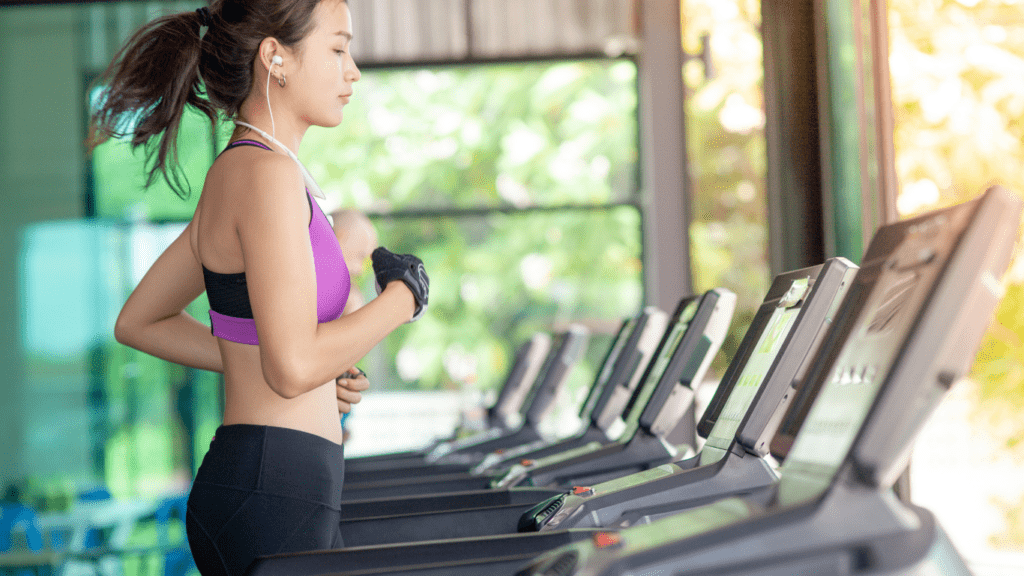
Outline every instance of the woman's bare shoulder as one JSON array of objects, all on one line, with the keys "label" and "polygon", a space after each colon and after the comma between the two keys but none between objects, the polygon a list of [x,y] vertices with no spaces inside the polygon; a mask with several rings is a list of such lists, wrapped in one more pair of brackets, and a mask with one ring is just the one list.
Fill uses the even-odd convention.
[{"label": "woman's bare shoulder", "polygon": [[203,195],[217,198],[211,198],[214,204],[231,206],[233,212],[244,214],[252,209],[264,210],[285,209],[290,205],[306,206],[306,201],[301,193],[304,188],[301,170],[295,162],[286,155],[253,146],[238,146],[219,156],[209,170]]}]

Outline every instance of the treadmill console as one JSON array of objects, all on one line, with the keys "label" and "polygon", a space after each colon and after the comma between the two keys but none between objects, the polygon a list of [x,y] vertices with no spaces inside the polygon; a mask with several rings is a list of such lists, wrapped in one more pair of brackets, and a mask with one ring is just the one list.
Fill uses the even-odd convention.
[{"label": "treadmill console", "polygon": [[559,354],[555,357],[544,378],[535,389],[523,415],[523,419],[526,426],[536,427],[539,423],[550,411],[556,398],[568,379],[569,375],[576,364],[584,355],[589,337],[589,331],[585,326],[574,324],[567,330]]},{"label": "treadmill console", "polygon": [[[778,496],[781,503],[798,501],[829,484],[846,461],[858,480],[872,486],[888,487],[901,472],[916,432],[952,383],[967,370],[1000,296],[996,279],[1006,270],[1019,223],[1021,200],[997,186],[976,200],[882,228],[872,241],[855,282],[863,297],[835,361],[814,375],[821,390],[810,408],[788,455]],[[795,427],[800,407],[795,406],[786,430]],[[861,434],[856,450],[850,451]]]},{"label": "treadmill console", "polygon": [[769,444],[801,384],[800,373],[813,363],[814,359],[822,348],[822,343],[858,269],[856,265],[841,256],[827,260],[823,265],[798,271],[811,274],[807,279],[809,286],[807,294],[799,305],[800,311],[786,343],[806,352],[799,355],[785,355],[774,363],[766,376],[767,380],[755,394],[735,434],[736,442],[747,452],[762,457],[769,453]]},{"label": "treadmill console", "polygon": [[594,421],[598,428],[607,431],[611,425],[623,412],[641,378],[653,356],[657,346],[665,333],[668,322],[668,315],[664,312],[656,309],[651,311],[647,324],[643,328],[634,350],[628,350],[620,359],[623,369],[619,378],[607,384],[613,388],[606,392],[607,399],[595,416]]},{"label": "treadmill console", "polygon": [[551,347],[551,337],[547,334],[539,332],[534,335],[518,349],[507,380],[494,404],[488,412],[489,419],[494,425],[503,426],[515,425],[512,420],[517,419],[528,392],[531,384],[535,382],[546,357]]},{"label": "treadmill console", "polygon": [[580,416],[584,421],[589,421],[596,403],[612,375],[622,351],[637,325],[639,317],[628,318],[622,322],[610,348],[603,361],[596,377],[581,407]]},{"label": "treadmill console", "polygon": [[[688,354],[689,362],[684,366],[680,375],[671,387],[663,386],[660,381],[655,392],[656,397],[667,393],[667,398],[653,397],[640,418],[640,425],[648,429],[652,435],[664,438],[675,429],[694,402],[696,387],[700,385],[715,355],[720,348],[727,334],[735,310],[736,294],[724,288],[716,288],[706,293],[705,298],[714,298],[713,307],[695,349]],[[691,417],[691,435],[695,423]]]},{"label": "treadmill console", "polygon": [[792,328],[796,321],[801,305],[810,289],[810,277],[794,279],[789,288],[776,305],[766,326],[745,363],[739,378],[735,380],[707,441],[703,454],[708,454],[706,447],[711,446],[724,451],[730,448],[740,424],[765,380]]}]

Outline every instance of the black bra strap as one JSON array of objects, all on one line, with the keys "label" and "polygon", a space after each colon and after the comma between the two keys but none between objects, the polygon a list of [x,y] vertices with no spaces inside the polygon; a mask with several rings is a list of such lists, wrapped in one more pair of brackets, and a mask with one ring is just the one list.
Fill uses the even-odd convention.
[{"label": "black bra strap", "polygon": [[237,140],[228,144],[225,150],[239,146],[245,145],[254,146],[262,148],[266,150],[272,150],[271,148],[260,142],[253,140],[243,139],[241,140]]}]

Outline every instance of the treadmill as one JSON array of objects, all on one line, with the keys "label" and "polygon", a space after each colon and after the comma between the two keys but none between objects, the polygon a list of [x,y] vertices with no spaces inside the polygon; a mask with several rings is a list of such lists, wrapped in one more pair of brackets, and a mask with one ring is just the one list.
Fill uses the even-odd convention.
[{"label": "treadmill", "polygon": [[[535,382],[551,347],[552,337],[539,331],[516,350],[513,362],[498,397],[492,406],[487,409],[485,425],[486,429],[511,429],[517,424],[514,420],[522,409],[531,385]],[[404,463],[414,464],[421,461],[434,449],[443,442],[457,440],[460,431],[456,429],[450,437],[437,439],[424,448],[417,450],[382,454],[346,459],[346,471],[351,472],[400,466]]]},{"label": "treadmill", "polygon": [[[346,481],[353,485],[387,479],[466,472],[483,464],[470,462],[443,465],[428,463],[425,459],[430,450],[423,453],[423,458],[416,460],[406,459],[382,466],[361,467],[353,472],[346,467]],[[611,345],[602,362],[601,367],[581,410],[581,416],[586,420],[596,398],[595,391],[599,392],[615,371],[617,361],[621,352],[633,335],[635,328],[646,324],[651,309],[643,311],[637,316],[628,318],[623,321]],[[516,447],[496,449],[483,459],[493,458],[495,462],[501,462],[503,458],[502,454],[512,454],[523,446],[538,448],[551,445],[551,440],[539,439]],[[512,430],[525,419],[528,409],[529,389],[519,407],[518,422],[511,425]],[[546,359],[534,380],[543,379],[550,364],[550,360]],[[587,438],[576,439],[582,442],[594,440],[585,428],[579,433]],[[380,470],[387,470],[387,475],[380,475]],[[558,354],[553,349],[549,354]],[[500,433],[491,431],[495,435]]]},{"label": "treadmill", "polygon": [[569,491],[540,504],[520,518],[519,530],[523,532],[572,528],[628,526],[622,515],[651,507],[663,511],[675,511],[693,507],[727,495],[742,495],[778,481],[774,464],[766,459],[770,441],[803,379],[803,373],[823,350],[822,341],[859,268],[844,258],[833,258],[818,266],[777,275],[697,428],[707,438],[700,455],[642,474],[635,474],[591,487]]},{"label": "treadmill", "polygon": [[[452,496],[447,503],[437,495],[418,499],[392,499],[383,503],[382,516],[389,512],[394,518],[378,518],[366,523],[341,523],[346,543],[360,547],[309,554],[264,558],[252,567],[252,574],[317,574],[343,567],[347,570],[380,570],[389,573],[416,573],[435,562],[438,574],[490,574],[513,568],[539,553],[573,541],[588,540],[601,530],[589,528],[549,531],[539,534],[510,534],[518,520],[501,514],[506,508],[520,509],[497,500],[491,508],[470,508],[494,497],[515,497],[531,489],[515,488],[503,493],[469,492]],[[856,267],[839,257],[812,268],[777,276],[715,394],[729,396],[738,380],[751,380],[750,375],[769,365],[762,385],[773,394],[736,394],[749,402],[758,396],[751,413],[758,413],[758,406],[768,406],[767,413],[785,397],[793,375],[809,354],[837,307]],[[571,490],[567,500],[564,491],[525,515],[532,530],[538,529],[537,516],[550,521],[551,509],[580,510],[579,502],[604,502],[608,508],[622,502],[616,499],[631,492],[639,499],[651,495],[641,487],[667,477],[676,466],[669,464],[626,477],[630,482],[615,481]],[[719,482],[722,496],[771,483],[776,479],[769,465],[751,465],[752,457],[740,460],[751,468],[744,471],[739,463],[721,467],[733,473],[701,475],[700,468],[686,471],[694,484]],[[437,540],[401,546],[367,546],[367,527],[387,527],[403,540],[424,539],[410,532],[418,527],[432,527],[434,537],[475,536],[464,540]],[[713,401],[700,423],[710,420],[729,421],[709,412],[720,412],[727,403]],[[752,364],[763,366],[754,372],[743,369],[756,351],[761,352]],[[401,515],[395,512],[403,509],[421,512]],[[710,491],[697,494],[693,506]],[[488,534],[505,534],[497,537],[479,537]],[[452,506],[451,511],[442,511],[445,504]],[[387,557],[381,557],[379,551],[387,549]],[[677,480],[686,480],[686,474],[679,474]],[[678,499],[686,494],[667,494]],[[762,356],[776,356],[774,362]],[[370,534],[380,542],[380,535]]]},{"label": "treadmill", "polygon": [[538,332],[518,350],[507,380],[494,403],[486,412],[486,427],[490,429],[499,428],[512,428],[518,424],[517,420],[526,401],[530,388],[530,384],[536,381],[543,363],[551,347],[551,337],[542,332]]},{"label": "treadmill", "polygon": [[566,331],[559,334],[548,355],[520,410],[522,417],[519,425],[509,430],[499,429],[489,431],[438,445],[425,456],[424,462],[430,464],[461,463],[472,462],[493,450],[508,446],[513,446],[540,438],[540,434],[537,428],[539,421],[549,410],[575,364],[581,359],[589,337],[589,332],[583,325],[573,324]]},{"label": "treadmill", "polygon": [[[642,362],[643,351],[633,344],[625,359],[611,371],[607,362],[583,404],[580,413],[580,418],[585,423],[579,432],[571,437],[554,441],[540,441],[523,445],[489,455],[471,470],[476,474],[487,474],[505,471],[524,460],[535,460],[596,443],[601,444],[613,441],[617,431],[613,426],[617,423],[606,419],[601,416],[617,409],[608,407],[609,403],[622,407],[621,401],[615,400],[614,390],[627,386],[645,371]],[[686,306],[698,299],[695,295],[680,300],[669,324],[671,325]],[[614,346],[621,348],[622,344],[617,342]]]},{"label": "treadmill", "polygon": [[[676,309],[672,325],[666,332],[659,346],[658,354],[647,370],[620,439],[613,442],[571,451],[562,459],[569,474],[616,476],[664,463],[675,457],[675,449],[665,443],[663,434],[656,434],[640,427],[641,412],[685,414],[688,407],[672,401],[682,397],[684,405],[692,402],[693,394],[670,394],[675,386],[685,386],[688,392],[690,382],[701,377],[725,337],[735,301],[731,292],[718,289],[710,291],[700,298],[685,298]],[[544,498],[562,493],[565,489],[541,490],[516,488],[423,497],[356,502],[343,508],[342,536],[349,545],[369,545],[514,532],[521,514]],[[661,390],[661,409],[652,411],[648,400]],[[672,430],[675,425],[667,425],[663,430]]]},{"label": "treadmill", "polygon": [[[756,348],[761,353],[750,363],[766,374],[761,391],[741,389],[734,395],[753,405],[746,420],[765,423],[790,394],[790,380],[821,339],[821,334],[834,314],[856,267],[844,259],[836,258],[822,265],[777,276],[715,395],[731,393],[737,380],[749,383],[751,371],[742,369]],[[392,541],[424,539],[410,532],[417,524],[434,538],[503,533],[514,531],[517,519],[504,512],[502,497],[508,499],[536,489],[515,488],[506,492],[457,494],[447,498],[451,511],[444,512],[445,503],[438,495],[419,499],[393,499],[385,503],[375,522],[361,523],[343,522],[343,534],[348,545],[363,545],[380,535],[367,536],[364,526],[376,523],[396,533]],[[516,564],[540,552],[565,543],[591,537],[595,530],[580,529],[533,535],[510,535],[494,538],[476,538],[472,541],[435,541],[422,546],[442,545],[448,562],[444,566],[453,573],[490,573],[490,564],[481,570],[472,567],[473,559],[504,560]],[[424,548],[415,546],[390,547],[387,560],[373,556],[380,548],[349,549],[298,558],[279,557],[283,565],[274,566],[272,557],[255,567],[260,574],[317,573],[333,566],[366,567],[366,561],[395,573],[421,562]],[[714,487],[689,495],[694,505],[717,489],[723,496],[774,482],[775,476],[767,465],[755,465],[753,457],[729,453],[726,466],[707,465],[712,474],[701,474],[700,469],[688,471],[694,483],[706,482]],[[580,502],[604,502],[609,508],[621,503],[621,496],[630,492],[629,485],[614,481],[577,491],[566,500],[564,491],[555,494],[558,506],[565,510],[580,510]],[[636,488],[648,481],[664,478],[673,464],[629,476]],[[707,410],[702,421],[717,419],[716,431],[737,427],[729,418],[709,415]],[[715,434],[711,434],[704,450],[714,451]],[[654,492],[641,490],[632,497],[640,499]],[[470,509],[487,502],[492,508]],[[667,493],[666,497],[681,498],[687,495]],[[510,561],[506,551],[516,551]],[[362,513],[374,513],[369,507]]]},{"label": "treadmill", "polygon": [[531,563],[518,574],[598,575],[637,574],[866,574],[971,574],[930,511],[898,500],[891,488],[908,463],[915,436],[948,390],[968,369],[1004,289],[999,280],[1009,264],[1024,201],[997,185],[975,200],[881,228],[873,239],[851,292],[847,330],[836,359],[816,366],[808,385],[820,389],[814,400],[793,403],[771,447],[785,455],[781,481],[771,489],[744,499],[733,498],[666,518],[637,518],[638,522],[655,521],[621,531],[596,534],[591,540],[554,551]]},{"label": "treadmill", "polygon": [[[493,475],[459,471],[445,470],[438,472],[425,467],[405,473],[389,475],[366,475],[354,477],[351,482],[347,477],[342,497],[343,501],[364,500],[489,488]],[[668,322],[667,314],[653,307],[648,307],[639,315],[633,331],[623,346],[608,382],[597,396],[593,409],[595,413],[600,413],[607,406],[614,404],[616,397],[612,394],[617,380],[632,383],[633,389],[639,380]],[[533,435],[520,443],[527,443],[537,440],[540,434],[536,432],[543,414],[531,408],[530,415],[525,419]],[[511,442],[524,439],[524,434],[503,436],[508,446],[515,446]],[[476,446],[488,446],[492,449],[503,447],[489,442],[481,442]],[[485,457],[479,453],[474,454],[479,461]],[[622,403],[617,408],[622,409]]]},{"label": "treadmill", "polygon": [[487,456],[471,470],[476,473],[482,473],[494,469],[504,469],[523,458],[536,458],[559,452],[605,438],[603,431],[589,425],[598,399],[607,383],[618,377],[622,369],[616,365],[622,351],[633,332],[638,318],[627,318],[622,323],[596,374],[595,378],[580,408],[579,417],[584,424],[577,432],[566,437],[553,440],[539,440],[511,448],[494,451]]},{"label": "treadmill", "polygon": [[[525,460],[514,466],[492,484],[496,489],[522,485],[555,487],[575,483],[594,483],[647,469],[676,459],[681,453],[692,454],[695,446],[694,388],[701,382],[727,334],[735,307],[736,295],[723,287],[708,291],[695,301],[682,301],[677,308],[671,328],[664,335],[654,358],[634,390],[619,386],[614,389],[605,411],[598,415],[597,422],[614,430],[614,442],[595,444],[536,460]],[[687,443],[680,447],[670,445],[665,438],[678,424],[687,429]],[[628,403],[618,409],[627,397]]]}]

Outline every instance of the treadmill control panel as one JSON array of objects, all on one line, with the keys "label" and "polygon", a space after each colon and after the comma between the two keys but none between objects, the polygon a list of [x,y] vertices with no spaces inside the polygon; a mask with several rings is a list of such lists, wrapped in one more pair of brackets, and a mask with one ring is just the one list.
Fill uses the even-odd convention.
[{"label": "treadmill control panel", "polygon": [[543,501],[525,513],[520,519],[518,523],[518,532],[534,532],[539,531],[544,524],[561,509],[566,498],[566,494],[560,494]]},{"label": "treadmill control panel", "polygon": [[[645,471],[632,474],[595,485],[593,494],[587,495],[577,495],[572,491],[568,494],[557,496],[524,513],[519,523],[520,531],[531,531],[552,530],[556,529],[571,516],[576,517],[584,507],[585,503],[592,497],[596,500],[623,490],[627,490],[636,485],[674,475],[682,470],[674,464],[666,464]],[[558,506],[542,516],[542,512],[546,511],[545,504],[558,500]]]}]

